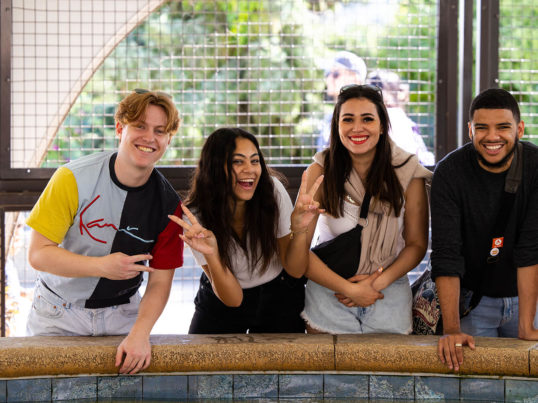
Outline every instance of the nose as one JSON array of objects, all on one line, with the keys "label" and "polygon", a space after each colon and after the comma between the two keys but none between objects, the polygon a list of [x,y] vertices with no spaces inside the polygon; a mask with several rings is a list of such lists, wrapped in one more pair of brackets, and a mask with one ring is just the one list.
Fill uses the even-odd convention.
[{"label": "nose", "polygon": [[492,127],[488,129],[486,136],[487,139],[491,141],[498,140],[501,138],[500,132],[494,127]]},{"label": "nose", "polygon": [[142,136],[142,137],[145,141],[149,142],[153,141],[154,137],[154,134],[152,129],[151,128],[147,128],[143,131]]},{"label": "nose", "polygon": [[362,121],[361,123],[360,119],[356,119],[353,124],[353,128],[352,128],[354,132],[358,132],[362,130]]},{"label": "nose", "polygon": [[252,172],[253,168],[253,164],[249,161],[245,164],[244,168],[245,166],[245,171],[250,172]]}]

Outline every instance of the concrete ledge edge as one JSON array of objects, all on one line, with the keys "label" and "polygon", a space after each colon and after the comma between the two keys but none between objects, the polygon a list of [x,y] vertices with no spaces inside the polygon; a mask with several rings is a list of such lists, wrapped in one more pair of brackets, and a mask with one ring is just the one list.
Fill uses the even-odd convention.
[{"label": "concrete ledge edge", "polygon": [[[213,373],[240,374],[303,373],[401,375],[433,375],[465,377],[470,376],[531,378],[538,377],[538,352],[535,342],[512,339],[475,337],[476,350],[464,349],[464,362],[459,373],[455,373],[441,364],[437,356],[437,336],[415,336],[380,334],[358,335],[337,335],[275,334],[229,334],[225,335],[152,335],[152,364],[142,375],[191,375]],[[118,374],[114,363],[116,349],[124,336],[98,337],[51,337],[40,337],[0,338],[0,379],[57,376],[108,376]]]}]

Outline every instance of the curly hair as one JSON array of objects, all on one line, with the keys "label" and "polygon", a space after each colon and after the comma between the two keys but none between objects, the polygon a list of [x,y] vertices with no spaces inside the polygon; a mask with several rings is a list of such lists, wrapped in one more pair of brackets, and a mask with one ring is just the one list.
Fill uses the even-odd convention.
[{"label": "curly hair", "polygon": [[345,193],[344,184],[348,180],[352,167],[352,161],[349,152],[341,142],[339,134],[339,122],[341,107],[347,101],[354,98],[363,98],[372,102],[375,106],[380,119],[382,132],[376,147],[375,156],[366,177],[365,190],[375,198],[389,203],[396,216],[400,214],[404,201],[404,192],[395,172],[395,168],[392,164],[392,150],[388,134],[390,127],[390,121],[387,110],[384,104],[381,90],[377,87],[370,85],[361,85],[353,84],[342,88],[338,97],[334,110],[331,125],[330,144],[329,149],[324,151],[324,172],[325,178],[322,184],[323,191],[321,197],[321,203],[328,213],[336,217],[342,216]]},{"label": "curly hair", "polygon": [[[243,249],[250,260],[249,273],[253,273],[258,262],[263,262],[259,274],[264,274],[278,249],[277,236],[277,229],[279,217],[278,204],[275,196],[272,178],[274,172],[266,166],[259,144],[255,136],[244,130],[237,128],[221,128],[212,133],[206,140],[202,149],[198,165],[193,175],[190,191],[186,199],[186,206],[195,208],[203,226],[213,231],[218,243],[220,258],[224,264],[233,271],[231,258],[235,250],[234,240]],[[234,231],[232,226],[235,209],[237,205],[233,188],[233,177],[226,172],[233,173],[232,161],[237,138],[245,138],[252,142],[257,149],[261,168],[261,174],[256,189],[252,198],[246,202],[243,233],[239,234]]]}]

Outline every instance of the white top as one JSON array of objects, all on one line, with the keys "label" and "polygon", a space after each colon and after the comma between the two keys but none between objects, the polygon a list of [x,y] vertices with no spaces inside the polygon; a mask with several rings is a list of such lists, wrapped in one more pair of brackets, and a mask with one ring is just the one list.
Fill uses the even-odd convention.
[{"label": "white top", "polygon": [[[263,262],[259,262],[251,276],[249,268],[250,261],[245,252],[234,240],[235,252],[231,257],[232,270],[239,283],[243,289],[250,288],[266,283],[276,278],[283,268],[278,253],[275,254],[265,273],[260,276],[259,271]],[[293,210],[293,205],[288,193],[280,181],[272,176],[277,204],[280,212],[277,231],[277,238],[282,238],[290,233],[290,217]],[[191,249],[194,257],[197,263],[202,266],[207,264],[205,257],[197,251]],[[184,214],[183,219],[188,222],[188,220]],[[197,215],[193,210],[193,214],[199,219]]]}]

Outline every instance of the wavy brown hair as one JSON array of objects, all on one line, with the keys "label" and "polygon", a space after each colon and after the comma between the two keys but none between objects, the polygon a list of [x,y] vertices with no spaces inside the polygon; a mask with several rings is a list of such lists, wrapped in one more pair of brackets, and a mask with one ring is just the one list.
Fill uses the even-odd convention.
[{"label": "wavy brown hair", "polygon": [[123,125],[126,125],[141,121],[143,119],[149,105],[155,105],[161,107],[164,111],[167,117],[167,123],[165,128],[165,132],[174,135],[178,130],[180,123],[179,113],[170,96],[164,93],[155,91],[137,92],[135,90],[121,101],[118,105],[115,115],[115,120]]},{"label": "wavy brown hair", "polygon": [[372,164],[368,171],[365,186],[365,190],[375,198],[389,203],[396,216],[400,214],[404,201],[404,192],[395,172],[395,168],[392,164],[392,151],[388,134],[390,127],[390,122],[387,110],[384,104],[381,90],[377,87],[370,85],[353,85],[342,87],[334,109],[331,125],[330,145],[328,150],[324,150],[324,179],[322,185],[323,190],[321,198],[322,205],[328,213],[335,217],[343,216],[343,206],[345,194],[344,184],[349,178],[352,167],[352,160],[349,152],[341,142],[339,134],[339,122],[341,107],[347,101],[354,98],[364,98],[374,103],[381,122],[381,132]]},{"label": "wavy brown hair", "polygon": [[[233,271],[231,259],[235,249],[234,240],[245,251],[250,260],[249,272],[253,273],[257,264],[261,261],[262,265],[259,274],[263,274],[277,251],[277,229],[279,217],[278,203],[275,196],[273,182],[271,177],[274,172],[266,166],[259,144],[255,136],[244,130],[237,128],[223,128],[215,131],[207,138],[202,149],[198,165],[192,179],[191,189],[186,199],[186,206],[195,208],[202,225],[213,232],[218,242],[220,258],[224,264]],[[233,230],[232,222],[236,205],[232,176],[225,173],[234,173],[232,162],[237,138],[246,138],[254,144],[258,152],[261,169],[261,174],[256,189],[252,198],[246,202],[243,234],[238,234]]]}]

